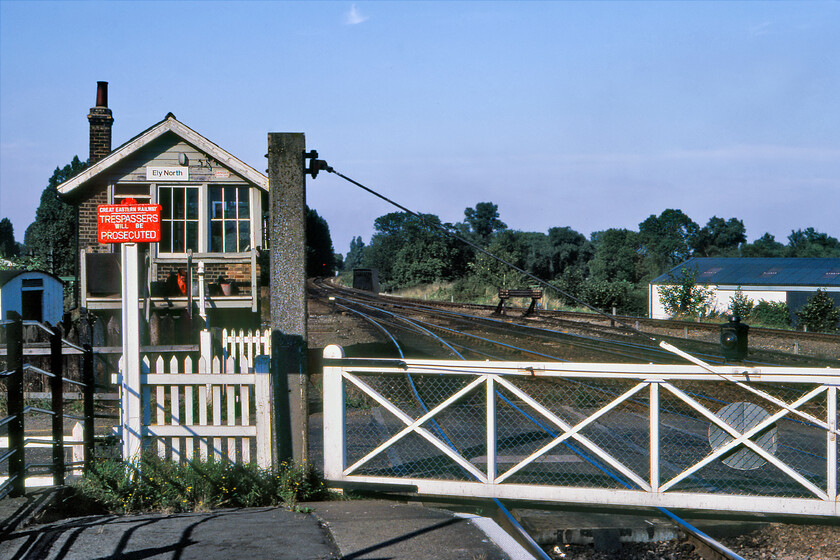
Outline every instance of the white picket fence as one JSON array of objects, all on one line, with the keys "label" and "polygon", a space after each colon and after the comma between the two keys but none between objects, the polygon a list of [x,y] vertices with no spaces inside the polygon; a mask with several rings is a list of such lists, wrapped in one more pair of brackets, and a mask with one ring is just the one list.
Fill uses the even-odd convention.
[{"label": "white picket fence", "polygon": [[222,329],[222,343],[223,355],[225,358],[232,357],[238,361],[243,357],[247,359],[249,363],[253,363],[255,357],[261,355],[271,356],[271,331],[267,329],[261,332],[259,331],[254,332],[241,330],[234,330]]},{"label": "white picket fence", "polygon": [[121,386],[121,428],[124,460],[134,461],[144,447],[154,447],[160,457],[180,461],[199,458],[248,463],[255,459],[259,466],[268,468],[271,464],[270,380],[267,356],[241,357],[238,361],[229,355],[226,360],[200,358],[196,364],[189,356],[182,360],[143,357],[139,385],[130,387],[130,382],[118,374],[113,380]]}]

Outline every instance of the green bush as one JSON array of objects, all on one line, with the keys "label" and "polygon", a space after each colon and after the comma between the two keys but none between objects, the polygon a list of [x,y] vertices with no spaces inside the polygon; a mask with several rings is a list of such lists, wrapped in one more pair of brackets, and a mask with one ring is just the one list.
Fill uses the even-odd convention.
[{"label": "green bush", "polygon": [[790,310],[785,302],[771,302],[760,300],[752,309],[749,316],[752,324],[764,326],[770,328],[789,328],[791,324]]},{"label": "green bush", "polygon": [[462,302],[466,302],[489,303],[496,299],[497,293],[497,287],[488,284],[481,278],[474,274],[455,280],[451,288],[451,294],[455,301]]},{"label": "green bush", "polygon": [[685,318],[708,317],[715,315],[712,301],[714,294],[714,289],[697,283],[696,279],[698,275],[697,269],[690,270],[684,267],[679,278],[670,274],[670,285],[659,286],[657,289],[665,311],[671,318]]},{"label": "green bush", "polygon": [[616,281],[603,281],[588,279],[580,287],[580,299],[594,307],[608,313],[615,307],[618,313],[624,315],[639,315],[644,313],[646,301],[644,291],[640,291],[631,282],[622,280]]},{"label": "green bush", "polygon": [[313,469],[282,463],[277,471],[265,470],[251,464],[239,464],[196,460],[182,464],[162,459],[152,454],[146,454],[142,458],[138,469],[118,460],[108,459],[97,461],[93,467],[75,487],[75,492],[84,500],[100,505],[110,512],[121,514],[149,511],[162,511],[177,512],[203,510],[219,507],[253,507],[285,504],[294,509],[298,501],[326,498],[329,493]]},{"label": "green bush", "polygon": [[755,306],[755,302],[744,294],[739,286],[734,295],[730,299],[729,313],[730,315],[739,317],[744,322],[750,320],[752,311]]},{"label": "green bush", "polygon": [[836,308],[833,299],[829,296],[825,290],[818,290],[799,311],[796,312],[799,322],[811,332],[825,332],[830,333],[836,331],[840,317],[840,309]]}]

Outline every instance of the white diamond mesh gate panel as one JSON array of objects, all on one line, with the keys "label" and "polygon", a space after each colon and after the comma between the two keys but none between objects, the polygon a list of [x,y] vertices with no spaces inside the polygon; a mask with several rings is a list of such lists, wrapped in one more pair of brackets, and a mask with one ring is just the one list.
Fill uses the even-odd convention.
[{"label": "white diamond mesh gate panel", "polygon": [[834,516],[840,515],[837,499],[837,385],[840,380],[839,369],[763,368],[718,367],[719,375],[693,365],[584,364],[345,359],[339,346],[325,349],[324,389],[325,473],[329,482],[415,486],[420,494],[596,504],[627,505]]}]

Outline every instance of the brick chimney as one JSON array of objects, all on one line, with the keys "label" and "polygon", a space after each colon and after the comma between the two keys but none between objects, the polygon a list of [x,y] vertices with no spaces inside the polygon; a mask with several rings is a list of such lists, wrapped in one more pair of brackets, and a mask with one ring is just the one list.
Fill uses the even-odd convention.
[{"label": "brick chimney", "polygon": [[96,106],[91,108],[88,117],[90,124],[90,147],[89,164],[93,164],[107,156],[111,151],[111,130],[113,122],[112,112],[108,107],[108,102],[107,98],[108,90],[108,82],[101,81],[97,83],[97,89]]}]

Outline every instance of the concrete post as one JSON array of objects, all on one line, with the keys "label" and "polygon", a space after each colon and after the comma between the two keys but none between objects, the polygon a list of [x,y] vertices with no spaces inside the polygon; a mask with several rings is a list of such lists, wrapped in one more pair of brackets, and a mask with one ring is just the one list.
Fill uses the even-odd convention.
[{"label": "concrete post", "polygon": [[291,459],[300,464],[308,463],[308,379],[305,360],[307,345],[307,319],[305,255],[305,139],[303,133],[268,133],[268,168],[270,203],[270,303],[272,338],[272,358],[271,362],[275,443],[272,453],[277,465],[281,461]]}]

